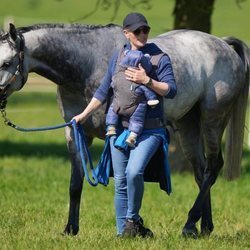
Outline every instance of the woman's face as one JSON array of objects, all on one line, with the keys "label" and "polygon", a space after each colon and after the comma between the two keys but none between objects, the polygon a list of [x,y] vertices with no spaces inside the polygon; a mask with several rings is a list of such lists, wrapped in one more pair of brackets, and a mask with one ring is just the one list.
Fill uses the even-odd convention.
[{"label": "woman's face", "polygon": [[131,45],[131,48],[132,50],[139,49],[144,46],[147,42],[148,36],[150,29],[149,27],[143,26],[132,32],[128,30],[124,30],[124,33],[126,37],[129,41]]}]

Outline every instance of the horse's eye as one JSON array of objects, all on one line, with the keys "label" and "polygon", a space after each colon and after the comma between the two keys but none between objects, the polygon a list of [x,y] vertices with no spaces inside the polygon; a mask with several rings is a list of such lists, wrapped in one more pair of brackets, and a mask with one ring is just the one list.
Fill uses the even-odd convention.
[{"label": "horse's eye", "polygon": [[4,62],[1,67],[2,68],[6,69],[7,68],[12,64],[9,62]]}]

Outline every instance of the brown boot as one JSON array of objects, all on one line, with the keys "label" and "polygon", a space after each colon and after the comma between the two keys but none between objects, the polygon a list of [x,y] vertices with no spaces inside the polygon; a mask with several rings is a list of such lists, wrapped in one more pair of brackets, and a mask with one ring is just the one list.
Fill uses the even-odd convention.
[{"label": "brown boot", "polygon": [[122,234],[122,238],[123,237],[133,238],[137,236],[144,238],[151,238],[153,237],[153,233],[150,229],[146,228],[142,223],[143,221],[144,220],[140,219],[137,221],[132,220],[127,218],[124,230]]}]

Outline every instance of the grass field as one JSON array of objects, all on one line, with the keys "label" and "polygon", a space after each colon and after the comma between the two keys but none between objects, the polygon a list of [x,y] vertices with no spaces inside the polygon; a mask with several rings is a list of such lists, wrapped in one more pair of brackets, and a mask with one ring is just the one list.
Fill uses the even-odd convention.
[{"label": "grass field", "polygon": [[[1,150],[0,173],[0,235],[1,249],[158,249],[249,249],[250,233],[249,202],[250,196],[249,175],[250,171],[248,159],[244,164],[241,178],[233,182],[226,182],[221,176],[212,190],[212,199],[215,229],[210,238],[202,238],[198,240],[184,239],[180,236],[182,227],[186,219],[187,213],[192,204],[197,193],[197,189],[192,175],[188,173],[179,174],[175,173],[172,177],[173,187],[173,194],[169,197],[159,189],[157,184],[146,184],[143,209],[141,213],[147,224],[154,232],[156,236],[153,240],[123,240],[115,238],[115,227],[113,203],[113,179],[108,187],[99,186],[95,189],[85,182],[80,216],[80,231],[77,237],[63,237],[61,233],[67,221],[68,209],[68,192],[70,172],[70,165],[65,143],[63,130],[43,132],[23,133],[4,126],[1,121],[0,126],[0,146]],[[25,90],[10,97],[8,107],[8,117],[20,126],[31,127],[50,125],[62,123],[55,101],[55,92],[52,87],[51,92],[45,93],[33,85],[28,85]],[[94,161],[97,162],[103,145],[102,141],[96,140],[91,149]],[[249,155],[247,150],[245,155]]]}]

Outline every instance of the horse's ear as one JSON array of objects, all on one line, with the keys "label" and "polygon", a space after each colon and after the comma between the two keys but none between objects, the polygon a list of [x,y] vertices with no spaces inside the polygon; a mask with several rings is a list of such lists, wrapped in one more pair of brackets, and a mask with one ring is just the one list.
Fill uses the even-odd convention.
[{"label": "horse's ear", "polygon": [[16,42],[17,36],[17,34],[16,29],[14,25],[15,24],[10,23],[9,26],[9,31],[10,35],[14,42],[15,40]]}]

